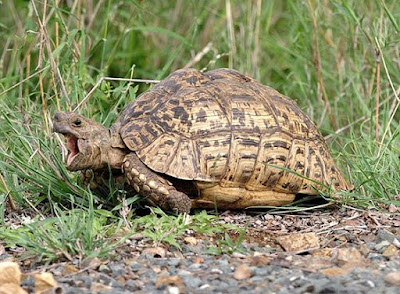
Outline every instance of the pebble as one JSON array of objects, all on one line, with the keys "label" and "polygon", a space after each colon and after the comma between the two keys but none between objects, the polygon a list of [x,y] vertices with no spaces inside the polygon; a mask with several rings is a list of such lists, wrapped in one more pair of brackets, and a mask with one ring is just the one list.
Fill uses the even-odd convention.
[{"label": "pebble", "polygon": [[382,241],[388,241],[389,243],[393,243],[393,242],[396,237],[393,233],[390,232],[385,229],[381,229],[377,231],[377,233],[376,242],[378,243]]},{"label": "pebble", "polygon": [[390,244],[390,242],[385,240],[375,245],[374,249],[380,253],[384,252],[384,251]]},{"label": "pebble", "polygon": [[103,264],[101,265],[100,265],[98,269],[100,272],[109,273],[111,272],[109,267],[107,265]]},{"label": "pebble", "polygon": [[394,271],[396,272],[392,272],[386,275],[384,279],[387,283],[397,286],[400,286],[400,271]]},{"label": "pebble", "polygon": [[138,280],[128,280],[125,284],[125,288],[129,291],[138,291],[142,289],[144,285],[144,283],[142,281]]},{"label": "pebble", "polygon": [[181,263],[181,259],[176,258],[172,258],[168,260],[168,265],[172,266],[176,266],[180,264]]},{"label": "pebble", "polygon": [[245,264],[240,264],[236,269],[233,276],[236,280],[244,280],[250,278],[252,274],[250,267]]},{"label": "pebble", "polygon": [[190,289],[196,289],[200,288],[203,283],[204,285],[204,281],[198,277],[188,276],[190,275],[184,275],[186,276],[181,276],[186,286]]},{"label": "pebble", "polygon": [[182,269],[183,270],[179,270],[177,273],[177,275],[181,277],[182,276],[192,276],[192,273],[189,271]]},{"label": "pebble", "polygon": [[180,292],[178,287],[167,287],[168,294],[179,294]]},{"label": "pebble", "polygon": [[210,272],[213,273],[219,274],[223,274],[223,271],[218,268],[212,268]]},{"label": "pebble", "polygon": [[259,276],[267,276],[270,272],[270,268],[266,267],[256,267],[254,270],[254,275]]},{"label": "pebble", "polygon": [[30,288],[30,287],[34,287],[35,280],[34,280],[33,276],[27,276],[27,278],[23,280],[22,279],[21,286],[25,288],[25,287]]},{"label": "pebble", "polygon": [[92,284],[92,280],[91,277],[85,276],[77,276],[75,280],[75,285],[80,287],[83,288],[90,288]]},{"label": "pebble", "polygon": [[126,270],[122,264],[118,264],[116,265],[110,265],[109,268],[110,269],[113,276],[124,276],[126,274]]},{"label": "pebble", "polygon": [[142,264],[135,262],[131,264],[130,267],[132,271],[136,272],[140,270],[143,266]]},{"label": "pebble", "polygon": [[375,253],[369,253],[367,257],[369,257],[367,258],[373,261],[374,260],[378,260],[378,261],[384,258],[383,257],[381,254]]}]

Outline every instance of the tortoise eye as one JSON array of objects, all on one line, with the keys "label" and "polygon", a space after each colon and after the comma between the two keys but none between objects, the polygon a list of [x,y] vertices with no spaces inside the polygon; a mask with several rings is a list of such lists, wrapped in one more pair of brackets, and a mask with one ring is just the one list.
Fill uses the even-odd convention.
[{"label": "tortoise eye", "polygon": [[77,120],[73,121],[73,125],[78,127],[81,126],[82,123],[80,119],[75,119]]}]

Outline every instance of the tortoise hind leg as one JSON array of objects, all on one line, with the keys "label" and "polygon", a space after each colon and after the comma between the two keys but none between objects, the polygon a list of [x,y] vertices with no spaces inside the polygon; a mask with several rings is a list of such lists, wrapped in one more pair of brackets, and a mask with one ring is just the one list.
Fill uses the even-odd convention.
[{"label": "tortoise hind leg", "polygon": [[176,213],[189,213],[191,208],[191,199],[185,194],[176,190],[174,186],[165,179],[150,169],[142,163],[135,153],[130,153],[124,158],[123,168],[127,181],[134,189],[138,193],[143,196],[146,197],[147,201],[154,205],[158,206],[165,210],[172,211]]}]

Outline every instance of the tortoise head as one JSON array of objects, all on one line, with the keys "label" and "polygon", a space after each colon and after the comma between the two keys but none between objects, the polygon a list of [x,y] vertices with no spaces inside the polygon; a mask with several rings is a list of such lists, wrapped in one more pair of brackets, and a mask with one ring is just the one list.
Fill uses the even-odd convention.
[{"label": "tortoise head", "polygon": [[57,112],[54,117],[53,122],[53,129],[55,132],[63,134],[67,139],[66,146],[68,150],[68,155],[66,159],[66,166],[68,170],[72,171],[90,169],[96,170],[106,168],[109,161],[109,156],[112,150],[110,133],[108,129],[96,122],[74,112]]}]

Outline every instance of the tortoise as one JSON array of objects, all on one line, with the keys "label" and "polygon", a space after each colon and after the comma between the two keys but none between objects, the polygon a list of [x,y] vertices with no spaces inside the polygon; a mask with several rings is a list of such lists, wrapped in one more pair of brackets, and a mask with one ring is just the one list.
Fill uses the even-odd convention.
[{"label": "tortoise", "polygon": [[154,205],[178,213],[187,213],[192,208],[244,209],[248,207],[265,205],[278,206],[292,202],[297,194],[316,195],[327,188],[336,191],[353,189],[335,165],[328,148],[319,130],[295,102],[274,89],[231,69],[219,69],[203,72],[193,69],[182,69],[174,72],[165,79],[130,103],[109,129],[96,122],[74,112],[59,112],[54,115],[53,130],[66,136],[69,153],[65,163],[69,171],[86,170],[100,171],[111,169],[114,174],[123,175],[128,185]]}]

